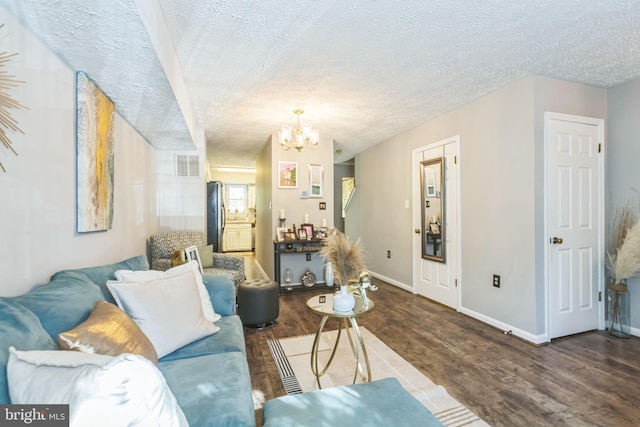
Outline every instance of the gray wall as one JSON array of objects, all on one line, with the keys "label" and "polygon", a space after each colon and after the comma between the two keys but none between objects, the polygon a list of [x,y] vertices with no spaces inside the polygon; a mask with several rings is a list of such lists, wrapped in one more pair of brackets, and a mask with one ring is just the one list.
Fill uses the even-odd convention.
[{"label": "gray wall", "polygon": [[[325,218],[328,226],[332,226],[334,219],[334,197],[333,138],[328,130],[322,128],[323,134],[318,147],[314,150],[304,149],[300,152],[294,149],[284,152],[277,141],[277,135],[273,135],[271,140],[265,145],[256,162],[256,198],[257,202],[256,245],[256,259],[264,273],[270,278],[274,280],[274,254],[273,241],[275,237],[275,228],[280,225],[279,216],[280,208],[285,210],[287,227],[294,225],[298,228],[303,222],[304,215],[308,213],[310,223],[320,225]],[[324,166],[323,189],[323,198],[301,198],[301,191],[309,191],[309,164],[320,165]],[[298,174],[297,180],[298,188],[294,189],[286,188],[278,189],[278,165],[279,161],[290,161],[297,162]],[[326,202],[326,210],[319,210],[319,202]]]},{"label": "gray wall", "polygon": [[[612,214],[616,208],[630,199],[640,200],[640,169],[638,165],[640,158],[640,79],[639,79],[611,88],[608,93],[608,111],[609,117],[607,135],[607,191],[609,199],[608,213]],[[631,324],[637,336],[640,325],[640,278],[634,277],[628,281],[631,298]]]},{"label": "gray wall", "polygon": [[[412,208],[405,208],[405,199],[412,207],[411,150],[457,135],[461,137],[461,200],[462,276],[460,280],[463,309],[479,317],[509,325],[533,336],[545,333],[543,261],[540,257],[543,240],[542,182],[544,170],[543,145],[543,112],[548,111],[605,118],[606,108],[606,90],[583,85],[540,77],[532,76],[502,88],[451,112],[371,148],[356,157],[356,181],[358,186],[354,219],[348,219],[347,229],[357,231],[371,257],[370,269],[378,275],[412,287],[412,243],[413,235]],[[502,285],[499,289],[492,286],[491,281],[493,273],[501,275]],[[393,252],[390,260],[386,258],[386,250]]]},{"label": "gray wall", "polygon": [[255,249],[256,261],[266,276],[273,278],[273,265],[274,259],[272,220],[272,187],[277,184],[272,177],[272,144],[270,140],[268,141],[256,160],[256,215],[255,238],[256,236]]}]

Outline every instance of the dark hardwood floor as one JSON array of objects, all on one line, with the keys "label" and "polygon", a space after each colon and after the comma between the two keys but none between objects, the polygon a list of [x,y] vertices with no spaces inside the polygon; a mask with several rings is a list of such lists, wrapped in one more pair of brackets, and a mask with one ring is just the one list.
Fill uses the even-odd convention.
[{"label": "dark hardwood floor", "polygon": [[[380,281],[376,280],[380,290],[370,295],[377,305],[372,312],[357,319],[363,325],[437,384],[444,386],[450,394],[493,426],[640,426],[640,339],[634,337],[626,340],[612,337],[603,331],[595,331],[554,340],[549,345],[535,346],[455,311]],[[266,343],[270,339],[314,333],[321,318],[304,307],[306,299],[318,291],[284,294],[280,298],[280,315],[275,326],[261,331],[245,329],[247,352],[254,390],[263,391],[266,400],[286,394]],[[262,415],[259,410],[256,415],[258,423]],[[335,329],[337,324],[327,328]]]}]

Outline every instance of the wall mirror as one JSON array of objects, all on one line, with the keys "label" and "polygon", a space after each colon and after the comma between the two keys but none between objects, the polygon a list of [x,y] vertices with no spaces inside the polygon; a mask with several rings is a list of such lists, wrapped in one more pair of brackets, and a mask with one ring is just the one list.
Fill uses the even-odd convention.
[{"label": "wall mirror", "polygon": [[421,230],[422,258],[445,263],[445,230],[443,224],[445,224],[445,209],[444,158],[440,157],[421,162],[421,199],[422,205],[421,214]]}]

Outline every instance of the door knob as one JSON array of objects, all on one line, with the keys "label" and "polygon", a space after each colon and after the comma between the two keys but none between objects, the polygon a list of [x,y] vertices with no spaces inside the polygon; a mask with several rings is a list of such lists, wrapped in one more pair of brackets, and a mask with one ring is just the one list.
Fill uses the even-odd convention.
[{"label": "door knob", "polygon": [[563,239],[558,237],[553,237],[552,239],[552,243],[555,244],[561,244],[563,243]]},{"label": "door knob", "polygon": [[417,228],[415,230],[414,228],[414,232],[417,234],[420,234],[421,230]]}]

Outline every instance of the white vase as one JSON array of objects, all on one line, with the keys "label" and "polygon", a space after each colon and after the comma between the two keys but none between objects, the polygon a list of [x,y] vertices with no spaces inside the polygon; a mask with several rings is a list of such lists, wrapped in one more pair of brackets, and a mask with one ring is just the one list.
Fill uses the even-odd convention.
[{"label": "white vase", "polygon": [[340,286],[340,291],[334,295],[333,301],[333,305],[334,311],[341,312],[348,312],[352,311],[355,305],[355,299],[353,295],[347,291],[347,286]]},{"label": "white vase", "polygon": [[332,263],[333,262],[329,261],[326,263],[325,270],[325,281],[327,286],[329,287],[333,287],[334,285],[334,275],[333,270]]}]

